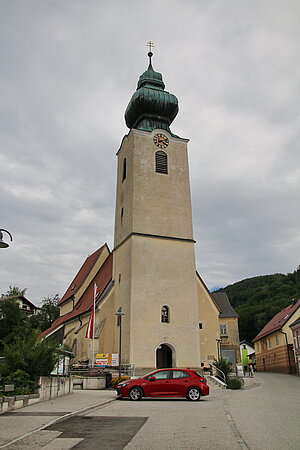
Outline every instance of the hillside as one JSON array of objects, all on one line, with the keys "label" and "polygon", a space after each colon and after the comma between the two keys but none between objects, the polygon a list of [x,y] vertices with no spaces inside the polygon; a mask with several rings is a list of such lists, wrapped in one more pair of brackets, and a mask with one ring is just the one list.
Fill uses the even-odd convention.
[{"label": "hillside", "polygon": [[218,290],[226,292],[233,307],[240,316],[239,324],[240,332],[240,339],[251,342],[252,340],[269,320],[278,312],[289,304],[293,298],[300,298],[300,265],[297,270],[286,275],[280,273],[271,275],[259,276],[243,280]]}]

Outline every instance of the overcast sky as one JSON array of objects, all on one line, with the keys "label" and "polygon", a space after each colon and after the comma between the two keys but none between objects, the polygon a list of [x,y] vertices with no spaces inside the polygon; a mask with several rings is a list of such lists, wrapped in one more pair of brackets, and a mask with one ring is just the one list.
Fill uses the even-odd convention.
[{"label": "overcast sky", "polygon": [[257,275],[293,272],[300,263],[300,212],[299,203],[300,175],[299,137],[300,123],[300,2],[291,0],[209,0],[131,0],[0,0],[0,176],[1,182],[0,227],[11,231],[14,241],[8,249],[0,249],[0,293],[7,291],[10,284],[28,288],[26,296],[37,305],[42,297],[58,293],[62,295],[86,257],[106,242],[113,249],[116,154],[123,136],[128,132],[124,120],[125,109],[135,89],[139,77],[147,68],[147,41],[154,41],[153,68],[162,73],[167,90],[178,97],[180,110],[171,128],[175,134],[190,139],[189,154],[197,264],[198,271],[210,289]]}]

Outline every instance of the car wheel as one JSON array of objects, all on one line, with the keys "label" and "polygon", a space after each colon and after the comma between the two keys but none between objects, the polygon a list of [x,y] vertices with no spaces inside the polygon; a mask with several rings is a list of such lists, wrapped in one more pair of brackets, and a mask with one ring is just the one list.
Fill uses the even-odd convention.
[{"label": "car wheel", "polygon": [[130,390],[129,395],[130,399],[136,401],[141,399],[143,395],[142,389],[138,387],[134,387]]},{"label": "car wheel", "polygon": [[196,401],[200,400],[201,395],[200,390],[196,387],[191,387],[187,392],[187,399],[191,401]]}]

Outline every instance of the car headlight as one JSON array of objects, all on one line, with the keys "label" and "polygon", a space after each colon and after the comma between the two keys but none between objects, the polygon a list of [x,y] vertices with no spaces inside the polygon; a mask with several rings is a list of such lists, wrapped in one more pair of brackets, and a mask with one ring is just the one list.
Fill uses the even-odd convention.
[{"label": "car headlight", "polygon": [[130,382],[123,382],[121,383],[117,386],[124,387],[130,384]]}]

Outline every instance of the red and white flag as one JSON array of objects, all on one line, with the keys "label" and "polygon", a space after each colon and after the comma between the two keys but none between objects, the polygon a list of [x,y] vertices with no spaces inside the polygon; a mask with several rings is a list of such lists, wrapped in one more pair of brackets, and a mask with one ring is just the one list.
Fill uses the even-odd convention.
[{"label": "red and white flag", "polygon": [[94,339],[95,321],[95,304],[97,292],[97,286],[95,282],[94,284],[94,291],[93,306],[89,320],[86,331],[86,338]]}]

